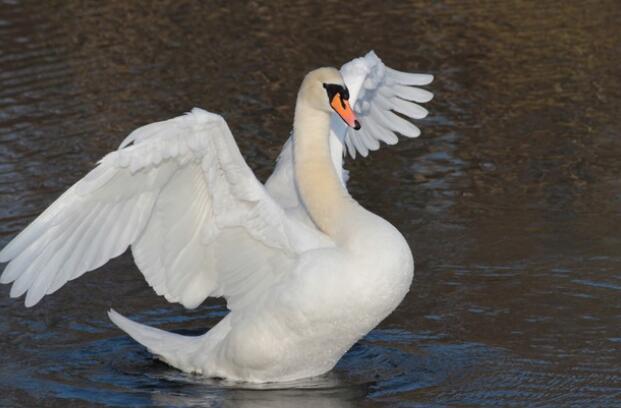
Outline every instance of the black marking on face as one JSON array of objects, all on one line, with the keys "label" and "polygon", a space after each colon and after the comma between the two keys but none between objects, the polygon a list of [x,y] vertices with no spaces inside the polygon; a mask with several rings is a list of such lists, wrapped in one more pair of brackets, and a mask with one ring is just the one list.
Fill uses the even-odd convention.
[{"label": "black marking on face", "polygon": [[338,94],[340,95],[340,101],[344,109],[345,107],[344,100],[349,100],[349,93],[347,88],[341,85],[337,84],[328,84],[324,83],[323,86],[326,90],[328,95],[329,100],[332,101],[335,95]]}]

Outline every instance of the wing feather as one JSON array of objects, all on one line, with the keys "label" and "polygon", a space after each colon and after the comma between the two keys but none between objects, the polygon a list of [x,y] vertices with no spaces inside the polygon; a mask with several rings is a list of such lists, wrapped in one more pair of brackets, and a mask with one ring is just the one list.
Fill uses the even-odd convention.
[{"label": "wing feather", "polygon": [[434,79],[433,75],[428,74],[410,73],[398,71],[389,67],[385,67],[386,72],[389,77],[394,80],[402,84],[406,85],[421,86],[430,84]]},{"label": "wing feather", "polygon": [[433,94],[426,90],[419,88],[402,85],[397,84],[391,87],[388,86],[379,88],[379,93],[384,95],[388,97],[392,96],[396,96],[405,100],[423,103],[429,102],[433,98]]},{"label": "wing feather", "polygon": [[392,106],[391,108],[397,112],[414,119],[420,119],[424,118],[428,115],[428,111],[420,105],[413,103],[409,103],[399,98],[392,98]]}]

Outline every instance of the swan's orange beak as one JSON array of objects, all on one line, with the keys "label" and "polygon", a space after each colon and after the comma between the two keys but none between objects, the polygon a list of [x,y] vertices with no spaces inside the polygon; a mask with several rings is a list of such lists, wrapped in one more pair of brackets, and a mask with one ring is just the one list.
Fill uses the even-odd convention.
[{"label": "swan's orange beak", "polygon": [[341,118],[347,125],[357,130],[361,127],[359,122],[357,121],[354,113],[349,104],[348,100],[344,99],[343,98],[340,92],[337,92],[332,99],[330,104],[333,109]]}]

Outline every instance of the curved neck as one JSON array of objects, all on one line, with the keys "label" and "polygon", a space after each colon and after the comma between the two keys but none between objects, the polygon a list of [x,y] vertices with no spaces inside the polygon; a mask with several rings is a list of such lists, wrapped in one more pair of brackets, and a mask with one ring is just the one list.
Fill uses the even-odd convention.
[{"label": "curved neck", "polygon": [[334,239],[338,239],[346,218],[356,204],[342,184],[337,173],[332,161],[329,141],[330,133],[330,114],[316,109],[310,106],[305,102],[303,97],[298,96],[295,112],[294,125],[294,164],[297,188],[304,204],[315,224],[324,232]]}]

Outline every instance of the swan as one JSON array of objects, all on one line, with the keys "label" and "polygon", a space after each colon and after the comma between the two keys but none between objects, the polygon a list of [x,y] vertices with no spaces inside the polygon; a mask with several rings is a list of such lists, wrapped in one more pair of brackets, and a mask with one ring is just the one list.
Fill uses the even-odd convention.
[{"label": "swan", "polygon": [[408,293],[414,274],[414,258],[406,240],[389,222],[363,208],[346,190],[347,173],[342,166],[344,153],[366,155],[382,141],[393,145],[398,139],[393,131],[412,138],[421,134],[417,127],[394,111],[416,120],[428,114],[420,104],[429,101],[433,94],[417,86],[430,84],[432,75],[401,72],[385,66],[373,51],[346,64],[341,69],[321,68],[310,72],[303,80],[296,101],[293,132],[279,156],[275,170],[263,186],[245,162],[223,117],[197,108],[182,116],[144,126],[132,132],[116,150],[104,156],[93,170],[66,191],[0,252],[0,262],[8,263],[0,278],[2,284],[12,283],[10,297],[25,296],[25,305],[29,308],[67,283],[131,248],[135,262],[154,292],[188,308],[196,308],[208,297],[225,297],[230,312],[203,336],[184,336],[139,324],[110,309],[109,317],[116,325],[161,360],[182,371],[247,383],[290,381],[327,373],[353,344],[388,316]]}]

